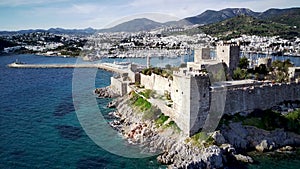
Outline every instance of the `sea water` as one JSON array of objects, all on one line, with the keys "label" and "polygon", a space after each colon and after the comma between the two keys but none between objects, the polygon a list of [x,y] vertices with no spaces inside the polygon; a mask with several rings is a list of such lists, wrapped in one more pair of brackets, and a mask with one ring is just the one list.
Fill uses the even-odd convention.
[{"label": "sea water", "polygon": [[[53,63],[74,63],[78,60],[74,58],[49,57],[33,55],[9,55],[5,56],[0,56],[0,143],[0,168],[143,168],[165,168],[165,166],[159,165],[156,161],[156,157],[140,158],[126,158],[111,153],[105,150],[92,141],[81,126],[76,114],[72,97],[72,87],[73,69],[24,69],[8,68],[7,64],[14,62],[17,58],[21,62],[30,63],[48,64]],[[260,163],[247,167],[254,168],[299,168],[299,157],[295,157],[291,160],[275,161],[271,158],[261,158],[256,158]],[[85,89],[92,92],[95,87],[103,87],[109,85],[112,73],[98,69],[95,80],[95,85],[91,88]],[[162,67],[167,64],[174,65],[179,65],[182,59],[178,58],[172,59],[164,59],[156,58],[151,60],[152,64]],[[105,118],[109,118],[108,114],[111,110],[106,108],[107,103],[112,99],[97,99],[98,106]],[[145,64],[146,59],[107,59],[104,61],[132,61]],[[298,58],[292,58],[293,63],[300,63]],[[185,57],[186,62],[190,57]]]},{"label": "sea water", "polygon": [[[98,146],[86,135],[77,118],[74,107],[72,97],[72,81],[73,69],[24,69],[8,68],[7,64],[14,62],[17,58],[20,61],[28,63],[75,63],[77,59],[73,58],[45,57],[33,55],[13,55],[9,56],[0,56],[0,87],[1,91],[0,98],[0,168],[117,168],[159,168],[155,157],[136,159],[126,158],[116,155],[110,153]],[[112,73],[101,70],[98,70],[95,82],[95,87],[103,87],[109,85]],[[110,110],[105,107],[111,99],[97,99],[102,113],[107,114]],[[93,91],[93,88],[87,90]]]}]

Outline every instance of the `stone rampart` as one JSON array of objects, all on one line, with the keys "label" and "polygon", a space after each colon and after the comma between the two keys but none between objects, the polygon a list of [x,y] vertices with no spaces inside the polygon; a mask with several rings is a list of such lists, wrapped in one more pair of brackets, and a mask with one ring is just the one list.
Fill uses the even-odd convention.
[{"label": "stone rampart", "polygon": [[111,77],[111,86],[116,92],[117,93],[121,96],[124,96],[127,92],[127,87],[129,82],[125,82],[120,78]]},{"label": "stone rampart", "polygon": [[143,74],[142,73],[140,79],[142,87],[143,86],[147,89],[155,90],[158,94],[164,95],[165,90],[166,91],[171,92],[172,82],[172,80],[168,79],[156,74],[152,73],[151,76],[145,75]]},{"label": "stone rampart", "polygon": [[[262,109],[262,110],[270,108],[275,105],[282,102],[287,101],[300,100],[300,83],[280,84],[276,84],[268,83],[270,84],[256,85],[250,85],[242,87],[237,86],[233,86],[218,88],[211,90],[211,94],[216,96],[221,95],[217,98],[223,98],[225,102],[224,108],[224,114],[228,114],[231,115],[235,114],[239,112],[249,113],[255,109]],[[220,97],[225,94],[227,97]]]}]

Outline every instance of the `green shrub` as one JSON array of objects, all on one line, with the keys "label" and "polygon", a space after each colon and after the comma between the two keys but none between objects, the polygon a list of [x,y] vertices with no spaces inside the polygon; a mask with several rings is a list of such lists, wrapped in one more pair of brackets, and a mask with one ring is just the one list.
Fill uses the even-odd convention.
[{"label": "green shrub", "polygon": [[169,116],[164,116],[166,115],[162,114],[155,120],[155,124],[159,127],[163,125],[169,118]]},{"label": "green shrub", "polygon": [[186,141],[190,141],[192,144],[193,145],[199,147],[207,147],[214,144],[215,142],[213,138],[211,136],[207,135],[208,134],[204,132],[201,132],[197,133],[191,137]]},{"label": "green shrub", "polygon": [[159,75],[163,77],[168,78],[172,80],[173,80],[172,74],[171,73],[169,69],[169,71],[161,69],[162,68],[154,67],[155,68],[150,67],[152,68],[147,68],[141,71],[142,74],[151,76],[152,74],[153,73]]},{"label": "green shrub", "polygon": [[256,126],[254,127],[260,128],[266,130],[273,130],[277,128],[284,128],[285,130],[294,132],[298,134],[300,134],[300,109],[297,110],[289,113],[285,115],[281,115],[280,113],[270,110],[256,110],[252,112],[252,113],[245,117],[238,114],[232,116],[226,115],[224,115],[220,121],[220,123],[219,127],[223,125],[223,124],[227,125],[231,122],[242,122],[243,125]]},{"label": "green shrub", "polygon": [[286,124],[286,129],[289,130],[293,131],[299,134],[300,134],[300,111],[298,108],[298,110],[291,112],[285,115],[286,121],[287,119]]},{"label": "green shrub", "polygon": [[150,103],[146,100],[138,95],[134,92],[131,92],[131,96],[132,95],[130,100],[134,106],[138,107],[141,111],[145,111],[150,109],[151,107],[151,103]]},{"label": "green shrub", "polygon": [[249,117],[251,118],[247,118],[242,121],[242,124],[245,125],[254,126],[258,128],[264,129],[265,127],[265,126],[262,120],[260,119],[262,118],[254,117]]},{"label": "green shrub", "polygon": [[242,57],[239,62],[238,67],[242,69],[247,69],[249,64],[249,62],[247,58],[246,57]]},{"label": "green shrub", "polygon": [[233,75],[233,79],[235,80],[239,80],[246,79],[248,75],[247,72],[247,70],[243,69],[242,69],[238,67],[238,68],[234,70]]},{"label": "green shrub", "polygon": [[149,99],[153,92],[151,89],[147,89],[142,92],[139,93],[145,97],[145,98]]}]

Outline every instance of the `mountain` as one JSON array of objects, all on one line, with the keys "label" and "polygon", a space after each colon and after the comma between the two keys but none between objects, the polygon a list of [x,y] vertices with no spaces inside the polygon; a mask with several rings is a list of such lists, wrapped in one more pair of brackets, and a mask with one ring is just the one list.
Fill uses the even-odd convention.
[{"label": "mountain", "polygon": [[292,8],[280,9],[273,8],[266,10],[267,11],[261,13],[259,16],[259,18],[265,19],[270,18],[276,17],[282,15],[289,14],[289,13],[291,14],[295,12],[299,11],[300,8]]},{"label": "mountain", "polygon": [[252,10],[245,8],[227,8],[219,11],[209,10],[208,10],[204,12],[199,15],[191,17],[184,18],[183,20],[185,20],[193,24],[202,24],[204,25],[218,22],[231,18],[241,15],[253,16],[257,16],[261,13],[255,12],[252,11]]},{"label": "mountain", "polygon": [[212,24],[224,21],[228,19],[243,15],[244,16],[248,16],[265,21],[270,21],[291,26],[300,31],[300,8],[274,9],[270,9],[263,12],[255,12],[249,9],[245,8],[228,8],[218,11],[208,10],[196,16],[188,17],[178,21],[173,21],[162,23],[156,22],[146,18],[141,18],[128,21],[115,26],[111,28],[98,30],[92,28],[80,29],[71,29],[55,28],[51,28],[47,30],[40,29],[34,30],[8,31],[0,31],[0,34],[20,34],[38,32],[46,32],[62,34],[83,34],[87,35],[96,33],[97,32],[128,32],[147,31],[164,26],[181,27],[185,25],[192,25],[196,24],[205,25]]},{"label": "mountain", "polygon": [[80,29],[71,29],[55,28],[51,28],[47,30],[43,29],[30,29],[26,30],[12,31],[0,31],[0,35],[18,34],[24,34],[40,32],[47,32],[57,34],[85,34],[85,35],[89,34],[93,34],[97,32],[97,30],[92,28]]},{"label": "mountain", "polygon": [[250,16],[242,15],[232,18],[228,19],[224,21],[212,24],[205,25],[199,27],[204,33],[221,38],[221,39],[228,40],[232,38],[238,37],[243,34],[249,35],[270,36],[275,36],[277,35],[288,39],[293,38],[297,35],[299,38],[300,33],[297,28],[284,24],[274,22],[266,20],[261,20],[257,18]]},{"label": "mountain", "polygon": [[286,9],[270,9],[262,13],[257,17],[264,20],[269,20],[275,22],[285,24],[291,26],[295,26],[299,28],[300,28],[300,8],[290,8]]},{"label": "mountain", "polygon": [[50,33],[61,34],[93,34],[97,32],[97,30],[89,27],[90,28],[80,29],[71,29],[55,28],[51,28],[46,31]]},{"label": "mountain", "polygon": [[158,22],[156,22],[146,18],[137,18],[139,19],[135,19],[122,23],[111,28],[100,30],[100,32],[130,32],[145,31],[149,31],[156,28],[163,26],[163,24]]}]

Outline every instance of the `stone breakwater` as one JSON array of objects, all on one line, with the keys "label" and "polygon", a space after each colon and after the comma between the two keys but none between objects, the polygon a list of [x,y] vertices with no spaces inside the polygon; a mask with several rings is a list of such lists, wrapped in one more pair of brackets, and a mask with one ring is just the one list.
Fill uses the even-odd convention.
[{"label": "stone breakwater", "polygon": [[169,168],[222,168],[227,166],[228,162],[235,162],[239,161],[246,162],[253,162],[252,158],[237,153],[234,147],[229,144],[226,144],[224,139],[220,132],[212,133],[218,141],[223,140],[223,143],[218,146],[217,145],[213,145],[205,147],[194,146],[192,143],[187,141],[187,136],[184,136],[182,133],[171,128],[166,128],[156,127],[154,120],[143,120],[142,113],[138,112],[130,105],[128,95],[118,100],[117,111],[110,114],[115,116],[115,120],[109,123],[111,126],[120,132],[130,143],[139,145],[144,148],[144,151],[153,152],[159,152],[157,159],[160,163],[168,165]]}]

